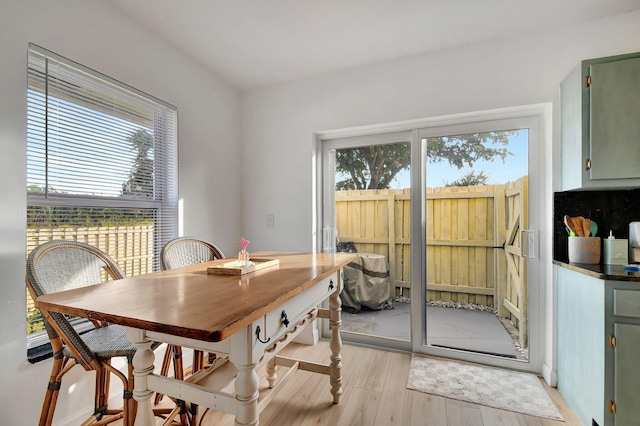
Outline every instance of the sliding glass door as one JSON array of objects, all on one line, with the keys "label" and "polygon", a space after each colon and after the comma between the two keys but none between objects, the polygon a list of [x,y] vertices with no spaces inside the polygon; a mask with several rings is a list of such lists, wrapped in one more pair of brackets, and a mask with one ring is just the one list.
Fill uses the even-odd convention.
[{"label": "sliding glass door", "polygon": [[424,211],[425,271],[422,291],[425,296],[423,326],[425,337],[421,348],[424,352],[439,353],[504,366],[517,361],[528,362],[530,337],[529,263],[534,255],[535,232],[531,241],[521,238],[529,234],[529,205],[536,202],[530,199],[529,186],[530,143],[537,134],[536,121],[525,117],[458,124],[444,127],[419,129],[424,171]]},{"label": "sliding glass door", "polygon": [[321,230],[323,251],[353,251],[358,253],[358,261],[346,268],[343,294],[343,339],[524,370],[539,371],[540,303],[539,262],[537,258],[537,231],[540,226],[538,194],[541,180],[539,156],[544,111],[534,108],[499,113],[490,113],[408,123],[404,131],[321,139],[322,189]]},{"label": "sliding glass door", "polygon": [[410,212],[410,186],[411,132],[397,132],[383,134],[325,140],[322,145],[324,186],[323,227],[323,250],[357,253],[358,259],[344,269],[343,290],[341,294],[343,339],[353,341],[405,349],[410,349],[410,294],[411,280],[409,267],[411,229]]}]

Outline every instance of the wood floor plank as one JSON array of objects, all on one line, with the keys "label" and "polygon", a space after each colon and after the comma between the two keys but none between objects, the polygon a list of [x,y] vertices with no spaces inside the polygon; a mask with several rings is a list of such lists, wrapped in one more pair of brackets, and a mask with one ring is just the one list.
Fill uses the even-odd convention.
[{"label": "wood floor plank", "polygon": [[[355,383],[363,373],[364,364],[361,358],[352,358],[347,356],[343,358],[342,376],[343,380],[342,384],[343,388],[343,393],[340,400],[340,404],[333,404],[330,392],[330,382],[326,377],[321,381],[316,393],[316,399],[310,402],[315,409],[310,411],[302,423],[317,426],[333,426],[338,424],[344,412],[351,403],[356,388]],[[324,409],[328,406],[328,410]]]},{"label": "wood floor plank", "polygon": [[410,424],[412,400],[412,392],[406,388],[411,359],[411,355],[407,353],[398,353],[390,352],[390,359],[389,366],[385,380],[380,407],[377,414],[375,424],[380,426],[399,425],[406,425]]},{"label": "wood floor plank", "polygon": [[560,422],[554,422],[553,425],[564,425],[566,426],[581,425],[582,423],[576,414],[572,411],[570,407],[566,401],[559,392],[557,388],[553,388],[548,385],[542,378],[541,382],[547,391],[551,398],[558,408],[565,421],[564,423]]},{"label": "wood floor plank", "polygon": [[374,423],[380,402],[380,392],[373,391],[361,388],[353,388],[353,393],[349,400],[341,418],[339,419],[338,426],[370,426]]},{"label": "wood floor plank", "polygon": [[[442,426],[476,425],[489,426],[499,425],[540,426],[578,426],[580,422],[557,390],[543,383],[567,422],[561,422],[504,411],[405,389],[411,355],[367,347],[345,344],[342,353],[343,393],[340,404],[333,404],[328,376],[299,370],[278,393],[260,416],[260,426],[300,425],[305,426],[363,425]],[[293,343],[283,350],[282,355],[318,362],[328,362],[330,349],[327,341],[321,341],[315,347]],[[203,414],[200,426],[234,426],[234,416],[212,410],[205,410],[203,406],[199,411]],[[260,389],[267,387],[264,372],[260,370]],[[121,426],[121,420],[113,425]],[[161,425],[161,420],[157,418],[157,424]]]},{"label": "wood floor plank", "polygon": [[361,388],[378,392],[382,392],[385,385],[386,375],[391,359],[391,352],[377,350],[370,348],[365,348],[366,354],[364,361],[363,373],[356,382],[355,386]]},{"label": "wood floor plank", "polygon": [[484,426],[480,409],[478,405],[450,399],[446,399],[445,403],[447,419],[447,426],[456,426],[460,425],[471,426]]},{"label": "wood floor plank", "polygon": [[410,426],[439,426],[447,424],[446,408],[445,403],[445,398],[414,391],[410,391],[412,398],[411,415]]},{"label": "wood floor plank", "polygon": [[264,410],[261,414],[261,418],[267,424],[280,424],[284,425],[291,424],[300,424],[309,411],[312,407],[309,401],[313,399],[322,381],[329,381],[326,376],[304,371],[298,371],[288,384],[275,397]]},{"label": "wood floor plank", "polygon": [[518,421],[516,413],[508,411],[495,409],[495,408],[484,406],[479,406],[480,411],[484,425],[509,426],[518,425]]}]

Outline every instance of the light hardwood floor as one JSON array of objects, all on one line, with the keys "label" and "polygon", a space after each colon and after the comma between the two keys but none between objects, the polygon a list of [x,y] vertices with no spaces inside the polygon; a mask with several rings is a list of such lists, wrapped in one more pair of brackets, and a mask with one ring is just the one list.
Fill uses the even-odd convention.
[{"label": "light hardwood floor", "polygon": [[[342,351],[343,394],[340,404],[333,405],[328,377],[299,370],[279,392],[260,415],[260,425],[327,425],[362,426],[379,425],[383,426],[400,425],[469,426],[481,425],[488,426],[572,426],[581,424],[556,389],[545,386],[565,419],[564,423],[430,395],[406,389],[411,354],[345,344]],[[283,354],[319,362],[327,362],[330,352],[327,341],[322,341],[312,347],[293,343],[283,350]],[[202,415],[201,426],[232,426],[235,422],[233,416],[202,407],[200,411]],[[261,374],[260,389],[266,388],[265,374]]]}]

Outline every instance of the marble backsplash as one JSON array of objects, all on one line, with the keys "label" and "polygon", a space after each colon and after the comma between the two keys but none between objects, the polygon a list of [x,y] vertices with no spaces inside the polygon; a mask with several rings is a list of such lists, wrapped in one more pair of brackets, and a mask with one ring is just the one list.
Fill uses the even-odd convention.
[{"label": "marble backsplash", "polygon": [[629,231],[628,224],[633,221],[640,221],[640,189],[627,190],[587,191],[571,191],[554,193],[554,199],[553,260],[568,261],[568,254],[567,250],[568,236],[563,219],[565,215],[589,218],[598,224],[598,237],[607,238],[611,229],[616,238],[628,238]]}]

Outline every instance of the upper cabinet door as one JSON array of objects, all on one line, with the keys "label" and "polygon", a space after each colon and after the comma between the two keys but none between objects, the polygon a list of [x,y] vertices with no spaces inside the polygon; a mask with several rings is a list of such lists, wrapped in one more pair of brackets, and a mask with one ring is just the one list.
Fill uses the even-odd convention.
[{"label": "upper cabinet door", "polygon": [[583,60],[561,83],[561,190],[640,188],[640,52],[618,56]]},{"label": "upper cabinet door", "polygon": [[590,155],[591,164],[590,179],[615,179],[636,178],[640,176],[640,58],[593,64],[589,68],[590,83],[589,88],[591,150]]}]

